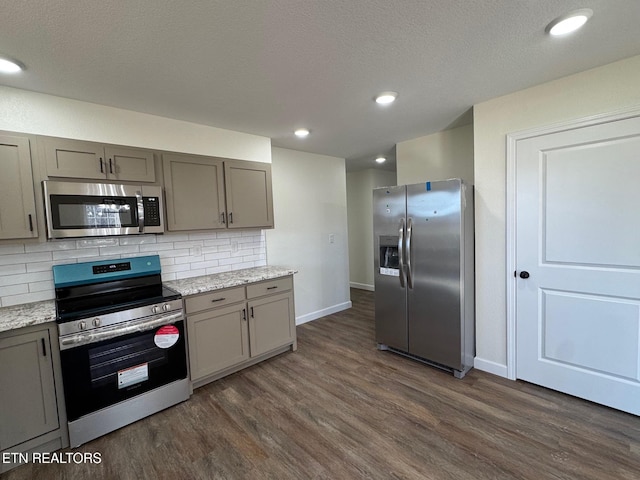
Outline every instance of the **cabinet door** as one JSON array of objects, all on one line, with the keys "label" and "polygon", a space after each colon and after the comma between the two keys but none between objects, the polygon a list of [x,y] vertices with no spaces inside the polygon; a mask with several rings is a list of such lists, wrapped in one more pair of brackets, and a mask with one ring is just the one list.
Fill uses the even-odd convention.
[{"label": "cabinet door", "polygon": [[225,173],[226,203],[229,220],[228,228],[270,227],[274,227],[271,168],[271,164],[243,161],[224,161]]},{"label": "cabinet door", "polygon": [[248,301],[249,317],[249,325],[251,356],[256,356],[293,342],[295,338],[295,328],[293,294],[289,292],[284,294],[273,295],[254,300]]},{"label": "cabinet door", "polygon": [[31,165],[30,141],[26,138],[9,136],[0,136],[0,239],[13,239],[37,237],[33,180]]},{"label": "cabinet door", "polygon": [[163,159],[163,165],[165,185],[167,218],[167,230],[175,231],[225,228],[225,214],[223,168],[223,162],[217,159],[205,157],[195,157],[184,155],[164,154]]},{"label": "cabinet door", "polygon": [[47,330],[0,339],[0,403],[0,450],[6,449],[59,428],[56,402],[49,334],[48,330]]},{"label": "cabinet door", "polygon": [[62,177],[96,179],[105,179],[107,175],[107,162],[105,162],[104,149],[103,145],[97,143],[74,140],[51,138],[44,137],[42,141],[45,154],[47,175],[51,177]]},{"label": "cabinet door", "polygon": [[235,305],[188,316],[187,321],[191,380],[196,380],[242,362],[249,358],[249,346],[245,302]]},{"label": "cabinet door", "polygon": [[144,150],[105,146],[105,151],[106,165],[109,179],[127,181],[155,182],[155,173],[154,156],[152,151]]}]

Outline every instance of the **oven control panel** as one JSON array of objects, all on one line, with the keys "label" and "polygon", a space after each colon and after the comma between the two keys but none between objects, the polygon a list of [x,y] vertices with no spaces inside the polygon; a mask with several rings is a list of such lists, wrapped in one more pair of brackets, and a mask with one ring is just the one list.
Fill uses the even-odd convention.
[{"label": "oven control panel", "polygon": [[168,312],[172,310],[172,305],[169,303],[164,303],[162,306],[158,305],[153,305],[155,306],[151,307],[151,311],[153,314],[157,314],[163,312]]},{"label": "oven control panel", "polygon": [[95,317],[91,317],[75,321],[58,324],[60,338],[66,335],[76,334],[81,332],[92,333],[105,329],[110,329],[117,325],[124,325],[128,322],[141,320],[147,317],[181,315],[183,314],[183,303],[181,298],[173,300],[111,313]]},{"label": "oven control panel", "polygon": [[114,272],[125,271],[131,270],[131,262],[118,262],[120,263],[115,263],[99,265],[94,265],[92,268],[93,273],[97,275],[102,274]]}]

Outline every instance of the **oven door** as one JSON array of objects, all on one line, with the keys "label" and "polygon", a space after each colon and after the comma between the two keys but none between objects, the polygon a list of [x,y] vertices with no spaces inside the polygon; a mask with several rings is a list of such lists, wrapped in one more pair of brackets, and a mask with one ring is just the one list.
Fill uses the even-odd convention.
[{"label": "oven door", "polygon": [[67,416],[70,422],[85,415],[178,380],[187,378],[187,366],[185,342],[184,319],[173,323],[155,326],[147,330],[139,331],[135,328],[128,328],[134,332],[108,338],[92,343],[86,343],[61,349],[61,359]]},{"label": "oven door", "polygon": [[43,181],[47,222],[48,238],[61,238],[93,236],[123,235],[142,232],[144,227],[144,206],[141,187],[128,185],[76,183]]}]

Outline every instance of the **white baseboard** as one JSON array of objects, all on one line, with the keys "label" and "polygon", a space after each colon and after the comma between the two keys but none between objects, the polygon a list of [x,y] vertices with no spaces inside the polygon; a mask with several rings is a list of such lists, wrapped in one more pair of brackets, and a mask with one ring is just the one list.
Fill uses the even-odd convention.
[{"label": "white baseboard", "polygon": [[474,362],[474,368],[483,371],[499,376],[506,378],[508,378],[507,371],[507,366],[505,365],[477,357],[475,357]]},{"label": "white baseboard", "polygon": [[353,288],[365,290],[370,291],[374,291],[374,285],[365,284],[361,283],[354,282],[350,282],[350,287]]},{"label": "white baseboard", "polygon": [[300,325],[323,317],[341,311],[348,309],[352,307],[352,301],[342,303],[320,310],[296,317],[296,325]]}]

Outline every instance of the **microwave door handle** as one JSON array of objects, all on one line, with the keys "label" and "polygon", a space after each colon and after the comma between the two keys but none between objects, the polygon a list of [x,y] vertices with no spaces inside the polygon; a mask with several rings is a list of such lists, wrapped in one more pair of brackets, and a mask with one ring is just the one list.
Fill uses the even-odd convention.
[{"label": "microwave door handle", "polygon": [[136,194],[137,203],[138,217],[138,223],[139,233],[142,233],[144,230],[144,208],[143,199],[142,195],[140,191],[137,191]]}]

